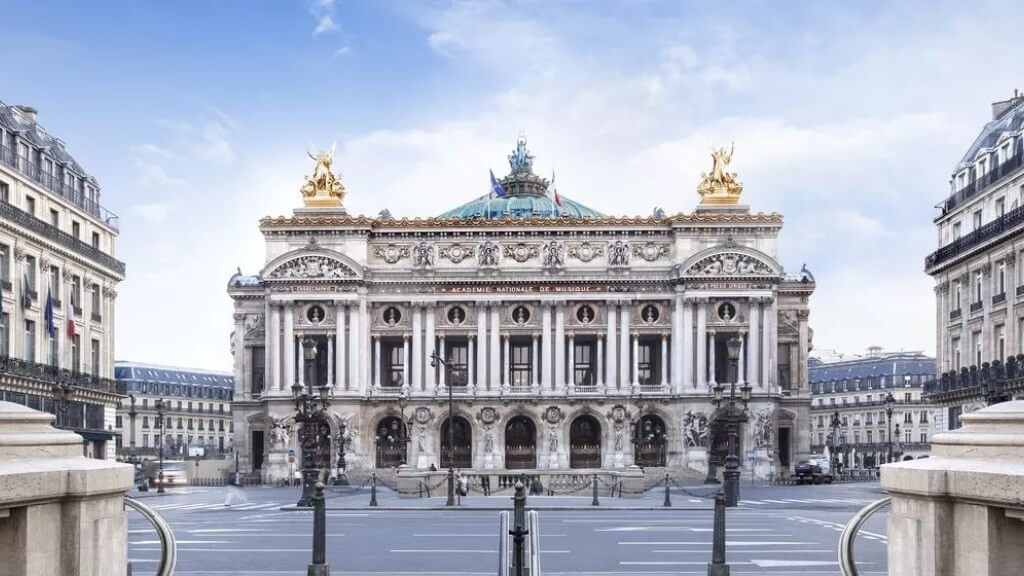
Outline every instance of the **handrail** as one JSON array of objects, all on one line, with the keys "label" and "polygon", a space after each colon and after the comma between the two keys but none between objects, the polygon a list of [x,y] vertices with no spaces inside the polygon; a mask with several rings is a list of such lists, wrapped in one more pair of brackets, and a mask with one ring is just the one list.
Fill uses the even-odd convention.
[{"label": "handrail", "polygon": [[163,517],[153,509],[136,499],[125,496],[124,501],[125,505],[134,509],[144,516],[155,528],[159,537],[161,545],[161,551],[160,560],[156,572],[156,576],[173,576],[177,557],[175,537],[169,525]]},{"label": "handrail", "polygon": [[887,497],[867,505],[856,513],[845,526],[841,534],[838,554],[841,576],[859,576],[854,561],[854,541],[859,530],[869,517],[879,510],[891,504],[891,498]]},{"label": "handrail", "polygon": [[508,576],[510,571],[510,548],[509,544],[510,536],[509,531],[510,513],[507,511],[499,511],[499,528],[498,533],[499,537],[498,548],[498,567],[497,576]]},{"label": "handrail", "polygon": [[528,564],[530,576],[540,576],[541,572],[540,565],[540,546],[539,523],[539,513],[535,510],[531,510],[527,512],[527,521],[529,533],[529,553]]}]

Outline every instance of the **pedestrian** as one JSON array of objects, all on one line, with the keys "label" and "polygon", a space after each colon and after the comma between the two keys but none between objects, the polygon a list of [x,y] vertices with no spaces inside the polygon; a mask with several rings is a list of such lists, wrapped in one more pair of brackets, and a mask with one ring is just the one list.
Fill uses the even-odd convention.
[{"label": "pedestrian", "polygon": [[481,486],[483,490],[485,496],[490,496],[490,480],[488,475],[483,475],[481,478]]}]

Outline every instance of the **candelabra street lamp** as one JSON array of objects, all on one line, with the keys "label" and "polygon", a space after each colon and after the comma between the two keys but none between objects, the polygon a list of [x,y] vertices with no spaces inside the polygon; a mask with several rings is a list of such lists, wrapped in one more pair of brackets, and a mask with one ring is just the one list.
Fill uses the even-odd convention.
[{"label": "candelabra street lamp", "polygon": [[831,450],[830,459],[830,466],[833,473],[836,471],[838,458],[837,457],[838,433],[841,421],[839,413],[837,409],[832,415],[830,421],[832,432],[830,436],[830,446]]},{"label": "candelabra street lamp", "polygon": [[431,361],[430,366],[435,369],[440,364],[445,371],[448,393],[449,410],[448,417],[448,450],[449,462],[447,484],[447,497],[446,506],[454,506],[455,502],[454,497],[454,435],[453,382],[451,379],[452,369],[446,361],[438,355],[435,349],[430,356]]},{"label": "candelabra street lamp", "polygon": [[51,390],[53,395],[55,412],[56,428],[68,428],[66,415],[68,404],[74,393],[73,386],[70,382],[63,378],[58,373],[56,382],[52,385]]},{"label": "candelabra street lamp", "polygon": [[336,440],[338,446],[337,463],[337,475],[335,479],[335,485],[341,485],[348,486],[349,482],[346,471],[347,465],[345,457],[345,444],[347,440],[347,427],[344,421],[339,422],[339,429]]},{"label": "candelabra street lamp", "polygon": [[887,421],[887,448],[888,454],[887,459],[887,463],[891,463],[893,458],[892,441],[892,416],[895,404],[895,400],[890,391],[886,396],[884,400],[885,410]]},{"label": "candelabra street lamp", "polygon": [[[307,388],[297,383],[291,387],[296,408],[295,420],[299,425],[303,490],[296,506],[310,507],[314,504],[315,488],[323,469],[329,466],[331,436],[328,417],[330,387],[326,385],[315,386],[316,375],[315,364],[317,353],[315,341],[307,337],[302,341],[303,357],[303,370],[308,365],[312,366],[307,379]],[[312,395],[314,388],[318,391],[318,395]]]},{"label": "candelabra street lamp", "polygon": [[900,440],[900,427],[898,422],[895,426],[895,439],[891,441],[895,443],[894,457],[898,461],[901,455]]},{"label": "candelabra street lamp", "polygon": [[[727,425],[728,445],[724,474],[725,480],[726,507],[736,507],[739,500],[739,483],[740,469],[737,441],[739,423],[745,421],[746,417],[745,412],[751,397],[751,389],[749,385],[744,385],[740,390],[740,397],[736,396],[736,389],[738,369],[738,359],[742,341],[737,337],[733,336],[727,341],[727,352],[730,386],[730,393],[728,398],[724,398],[724,388],[721,384],[714,388],[713,402],[717,408],[721,409],[724,403],[724,413],[718,417],[725,419]],[[742,407],[737,407],[737,398],[742,402]]]},{"label": "candelabra street lamp", "polygon": [[164,433],[164,416],[165,412],[169,407],[169,403],[162,398],[158,398],[155,403],[157,415],[157,424],[160,430],[159,443],[159,463],[158,484],[157,493],[165,493],[164,482],[164,446],[165,442]]}]

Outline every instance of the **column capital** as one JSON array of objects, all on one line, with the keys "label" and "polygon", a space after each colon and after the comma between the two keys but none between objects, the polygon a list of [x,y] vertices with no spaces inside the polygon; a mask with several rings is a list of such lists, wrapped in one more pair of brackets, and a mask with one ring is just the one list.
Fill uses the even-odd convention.
[{"label": "column capital", "polygon": [[663,332],[660,334],[661,340],[666,341],[669,337],[669,333],[665,332]]},{"label": "column capital", "polygon": [[532,332],[531,335],[533,340],[537,340],[540,336],[541,335],[537,332]]},{"label": "column capital", "polygon": [[403,334],[402,336],[403,340],[407,341],[410,339],[410,335],[408,334]]},{"label": "column capital", "polygon": [[633,340],[638,340],[639,336],[639,333],[635,332],[633,332],[632,331],[631,336]]},{"label": "column capital", "polygon": [[574,340],[575,336],[575,334],[573,331],[570,331],[566,332],[566,335],[569,340]]},{"label": "column capital", "polygon": [[501,333],[501,338],[507,341],[509,340],[510,336],[510,334],[508,333],[503,333],[502,335]]},{"label": "column capital", "polygon": [[465,336],[467,336],[467,339],[471,341],[475,339],[476,335],[472,333],[469,333]]},{"label": "column capital", "polygon": [[738,333],[741,337],[747,334],[747,330],[743,329],[739,329]]},{"label": "column capital", "polygon": [[328,332],[327,335],[328,340],[333,340],[335,336],[333,333]]},{"label": "column capital", "polygon": [[712,328],[705,329],[707,334],[713,337],[716,335],[716,330]]}]

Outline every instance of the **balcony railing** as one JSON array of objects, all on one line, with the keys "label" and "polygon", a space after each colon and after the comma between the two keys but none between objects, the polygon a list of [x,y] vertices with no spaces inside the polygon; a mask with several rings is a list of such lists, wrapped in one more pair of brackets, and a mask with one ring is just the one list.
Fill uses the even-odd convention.
[{"label": "balcony railing", "polygon": [[109,255],[104,253],[90,245],[79,240],[44,221],[6,202],[0,201],[0,216],[39,234],[104,266],[122,275],[125,275],[125,264]]},{"label": "balcony railing", "polygon": [[66,383],[74,387],[121,395],[126,395],[126,387],[124,383],[111,379],[60,368],[52,365],[36,363],[6,356],[0,356],[0,374],[16,376],[39,380],[53,384],[60,383]]},{"label": "balcony railing", "polygon": [[992,304],[994,305],[1005,302],[1006,298],[1006,292],[1001,292],[992,296]]},{"label": "balcony railing", "polygon": [[977,312],[982,310],[983,306],[983,301],[979,300],[980,301],[972,302],[970,305],[970,312],[973,313]]},{"label": "balcony railing", "polygon": [[926,271],[931,270],[937,266],[960,255],[965,254],[1002,235],[1018,228],[1024,223],[1024,205],[1006,213],[1002,216],[994,220],[940,248],[926,257],[925,264]]},{"label": "balcony railing", "polygon": [[30,162],[26,159],[15,154],[14,150],[3,145],[0,149],[0,162],[20,172],[46,189],[81,209],[99,220],[115,231],[119,230],[119,218],[114,214],[89,197],[82,191],[66,185],[57,177],[40,169],[38,165]]},{"label": "balcony railing", "polygon": [[951,311],[949,316],[951,320],[955,320],[960,318],[962,314],[962,310],[959,308],[956,309]]},{"label": "balcony railing", "polygon": [[1024,391],[1024,353],[1016,356],[1009,356],[1005,362],[996,361],[983,363],[980,367],[976,365],[944,373],[937,378],[925,383],[924,389],[927,400],[931,402],[960,401],[971,399],[998,401],[1002,398],[1009,398]]},{"label": "balcony railing", "polygon": [[1024,295],[1024,284],[1021,285],[1016,287],[1016,295],[1019,296]]},{"label": "balcony railing", "polygon": [[970,183],[960,190],[948,197],[944,203],[943,216],[959,205],[963,204],[990,187],[1006,180],[1020,168],[1024,159],[1024,150],[1020,144],[1014,150],[1014,155],[995,167],[980,178]]}]

